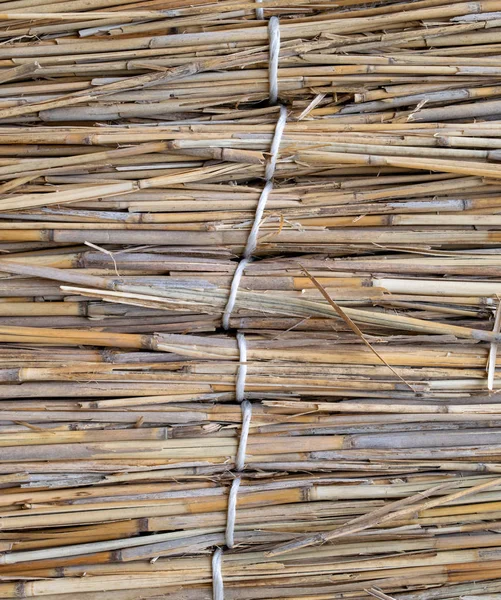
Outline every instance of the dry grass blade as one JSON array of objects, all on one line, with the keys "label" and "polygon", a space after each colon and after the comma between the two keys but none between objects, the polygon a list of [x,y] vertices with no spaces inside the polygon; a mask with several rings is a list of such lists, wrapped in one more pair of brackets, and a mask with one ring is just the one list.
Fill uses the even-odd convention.
[{"label": "dry grass blade", "polygon": [[416,391],[408,382],[403,379],[393,367],[387,363],[384,359],[374,348],[368,341],[360,329],[330,296],[323,286],[319,283],[317,279],[311,275],[302,265],[301,267],[306,274],[311,280],[315,286],[348,326],[362,341],[378,358],[378,359],[390,369],[392,373],[407,385],[412,391]]}]

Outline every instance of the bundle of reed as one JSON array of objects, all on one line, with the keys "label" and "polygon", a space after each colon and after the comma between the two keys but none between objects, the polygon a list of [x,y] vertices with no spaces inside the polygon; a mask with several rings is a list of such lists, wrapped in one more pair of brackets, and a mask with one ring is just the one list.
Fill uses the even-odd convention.
[{"label": "bundle of reed", "polygon": [[[324,0],[266,1],[228,0],[217,2],[161,2],[154,0],[120,3],[113,1],[49,3],[13,0],[5,2],[0,36],[4,41],[0,53],[0,118],[7,122],[48,120],[89,121],[130,119],[171,119],[218,116],[239,105],[247,106],[268,100],[268,31],[264,19],[274,16],[282,18],[278,81],[281,98],[293,106],[297,116],[381,112],[385,117],[401,113],[412,116],[424,90],[432,93],[429,104],[454,106],[445,119],[498,114],[501,73],[496,55],[499,51],[499,6],[496,0],[450,3],[443,0],[421,0],[417,2],[388,2],[372,8],[357,0],[340,0],[335,6]],[[391,99],[385,111],[371,103]],[[467,100],[480,97],[481,102],[472,106]],[[419,117],[426,119],[428,108]]]},{"label": "bundle of reed", "polygon": [[[360,243],[449,245],[497,242],[497,189],[499,150],[495,125],[474,122],[479,118],[497,118],[501,76],[495,52],[499,21],[495,1],[449,4],[439,0],[405,3],[391,2],[377,8],[342,0],[334,12],[327,2],[257,3],[227,1],[205,4],[144,2],[115,6],[113,2],[41,4],[36,12],[32,2],[6,2],[6,42],[0,49],[3,71],[1,120],[17,124],[0,129],[3,164],[0,168],[3,219],[0,239],[21,244],[116,243],[120,244],[153,243],[165,238],[166,229],[174,245],[225,245],[240,253],[260,190],[254,180],[261,177],[276,118],[276,107],[258,107],[268,96],[268,30],[257,16],[278,15],[282,17],[278,81],[281,99],[288,104],[290,121],[283,136],[275,177],[283,184],[273,192],[265,217],[260,252],[335,251],[339,246]],[[34,120],[95,122],[90,126],[20,127],[19,122]],[[391,189],[384,205],[378,192],[383,184]],[[433,221],[436,211],[447,212],[444,223]],[[71,202],[72,208],[37,209]],[[437,237],[438,224],[448,224]],[[91,39],[74,41],[78,33]],[[455,197],[460,185],[466,196]],[[101,126],[103,121],[114,121],[114,126]],[[387,48],[391,54],[373,54]],[[476,56],[464,56],[464,47]]]},{"label": "bundle of reed", "polygon": [[[371,348],[361,347],[359,338],[343,329],[329,336],[324,324],[320,331],[275,333],[248,334],[246,396],[263,402],[254,406],[246,457],[247,471],[239,496],[236,518],[236,552],[223,555],[226,593],[235,598],[304,597],[330,597],[350,592],[352,598],[366,597],[364,590],[382,586],[387,593],[426,593],[430,584],[446,593],[456,593],[461,581],[498,579],[498,513],[499,480],[481,473],[500,473],[499,403],[484,396],[489,348],[442,336],[370,336]],[[210,548],[224,543],[228,494],[239,437],[241,410],[233,402],[239,354],[234,338],[157,334],[152,336],[70,329],[2,327],[2,433],[0,539],[4,544],[2,597],[91,595],[98,590],[129,598],[192,593],[194,598],[211,594]],[[0,268],[80,283],[117,281],[64,268],[30,267],[5,258]],[[336,545],[290,552],[284,544],[303,544],[320,533]],[[450,485],[472,495],[466,504],[462,496],[449,499]],[[270,261],[277,271],[290,263],[288,259]],[[427,494],[437,505],[415,507]],[[197,568],[193,576],[186,572],[186,559]],[[72,266],[63,253],[60,266]],[[402,515],[399,503],[411,503]],[[268,555],[286,551],[285,558]],[[103,255],[94,251],[87,259]],[[150,294],[163,288],[151,286]]]},{"label": "bundle of reed", "polygon": [[[405,276],[406,260],[412,270],[415,259],[396,254],[392,261],[355,258],[327,259],[322,256],[264,260],[250,266],[237,297],[230,323],[236,328],[267,331],[292,330],[318,332],[319,339],[333,331],[348,332],[357,341],[364,337],[353,325],[353,321],[361,325],[366,333],[382,337],[397,333],[437,335],[478,342],[499,342],[500,334],[493,329],[492,317],[498,303],[499,283],[487,277],[481,280],[474,276],[443,280],[441,272],[455,269],[454,262],[458,258],[457,270],[471,259],[472,274],[482,264],[486,271],[497,264],[492,255],[449,253],[441,266],[436,259],[422,261],[423,273],[438,271],[435,277]],[[133,306],[130,317],[136,315],[139,322],[129,321],[128,331],[146,332],[158,325],[166,330],[209,331],[218,327],[226,304],[235,264],[230,261],[206,260],[199,262],[184,256],[178,263],[173,256],[167,259],[173,269],[166,275],[113,276],[90,274],[86,269],[72,268],[64,269],[18,261],[15,256],[0,261],[0,270],[28,279],[8,279],[1,283],[0,292],[4,300],[0,306],[0,314],[4,315],[3,341],[39,340],[42,344],[59,338],[58,319],[69,314],[101,319],[99,325],[113,324],[114,315],[128,317],[126,309],[106,308],[108,302]],[[160,332],[149,337],[118,332],[115,337],[99,333],[99,327],[92,327],[92,331],[66,331],[66,342],[174,351]],[[9,327],[9,319],[33,314],[25,324],[50,325],[58,330]],[[222,358],[235,355],[235,341],[233,337],[226,348],[209,350],[212,340],[207,342],[207,357]],[[55,255],[39,254],[40,262],[60,261],[65,266],[75,265],[75,255]],[[387,262],[381,270],[396,268],[391,277],[367,275],[367,269],[377,270],[381,262]],[[104,254],[110,268],[121,268],[116,257]],[[140,257],[136,266],[141,269],[150,262],[148,253],[143,262]],[[216,275],[196,272],[208,264]],[[158,254],[151,264],[168,266]],[[141,324],[141,318],[151,316],[155,320]],[[177,265],[186,270],[175,272]],[[56,281],[47,285],[43,279]],[[72,325],[62,320],[62,326]]]},{"label": "bundle of reed", "polygon": [[[378,585],[390,593],[406,591],[426,594],[429,586],[452,586],[445,593],[456,593],[456,585],[471,579],[499,584],[499,513],[501,486],[499,458],[499,405],[438,399],[433,402],[355,401],[306,403],[288,400],[255,403],[246,451],[246,474],[242,476],[236,512],[235,551],[224,554],[223,569],[229,598],[312,597],[366,597],[364,590]],[[3,401],[1,413],[0,496],[0,598],[40,596],[90,598],[97,591],[132,599],[163,595],[192,598],[209,596],[212,577],[207,552],[225,542],[226,513],[241,419],[240,406],[212,403],[210,396],[185,404],[175,394],[85,402],[59,400],[56,393],[45,390],[54,399]],[[96,357],[96,351],[70,350],[66,356],[74,375],[88,378],[85,361]],[[33,358],[37,351],[12,348],[11,360]],[[62,350],[57,349],[44,360],[58,364]]]},{"label": "bundle of reed", "polygon": [[[262,185],[261,178],[277,115],[276,109],[263,125],[235,120],[221,123],[103,128],[76,128],[0,129],[4,166],[0,166],[3,196],[0,202],[0,248],[10,252],[90,242],[94,244],[185,246],[225,249],[240,255],[247,238]],[[275,173],[276,183],[263,216],[256,255],[317,252],[343,255],[374,250],[374,245],[443,249],[494,247],[499,244],[499,171],[500,145],[497,126],[481,124],[404,124],[342,125],[332,118],[286,124]],[[43,158],[29,158],[38,152],[70,155]],[[110,150],[110,145],[128,143],[135,145]]]},{"label": "bundle of reed", "polygon": [[[466,587],[461,584],[476,579],[475,589],[499,590],[499,508],[500,478],[491,476],[448,476],[430,473],[408,473],[405,480],[384,476],[346,474],[336,477],[326,475],[247,481],[241,488],[237,512],[236,549],[224,554],[223,569],[229,598],[368,598],[367,590],[383,588],[389,593],[413,592],[415,598],[450,597]],[[226,518],[225,490],[213,479],[199,477],[189,483],[162,481],[163,471],[157,471],[140,480],[134,473],[116,474],[95,484],[62,488],[60,483],[40,491],[9,488],[2,502],[2,546],[10,551],[2,555],[0,594],[2,598],[39,597],[60,597],[94,598],[97,592],[130,599],[150,597],[209,598],[212,576],[207,550],[215,543],[223,543]],[[320,548],[311,545],[321,540],[326,543]],[[426,596],[439,590],[440,596]]]},{"label": "bundle of reed", "polygon": [[[363,324],[366,334],[383,336],[396,330],[446,335],[492,341],[492,321],[501,287],[497,279],[501,265],[497,253],[477,248],[473,250],[415,254],[377,250],[371,254],[339,257],[308,255],[286,258],[270,258],[251,263],[246,270],[231,321],[232,328],[253,331],[288,330],[333,333],[351,331],[332,306],[332,301],[343,309],[352,319]],[[215,331],[219,326],[236,263],[228,257],[195,252],[190,248],[172,253],[169,247],[128,248],[125,252],[78,248],[12,253],[0,261],[0,269],[4,274],[0,281],[0,325],[88,329],[121,333],[194,333]]]},{"label": "bundle of reed", "polygon": [[[206,476],[228,472],[233,467],[240,434],[238,430],[242,420],[240,408],[231,402],[231,393],[222,391],[228,385],[212,386],[206,383],[211,378],[202,372],[197,386],[189,377],[183,386],[166,377],[162,387],[144,383],[110,384],[102,377],[84,387],[85,368],[98,370],[98,363],[79,368],[25,368],[23,373],[32,374],[31,383],[3,385],[0,419],[2,423],[2,474],[15,474],[14,482],[28,482],[30,486],[43,486],[55,479],[55,484],[74,485],[73,478],[107,483],[108,477],[96,477],[100,473],[111,475],[117,472],[147,472],[142,478],[157,477],[152,471],[163,469],[162,477]],[[366,377],[364,385],[374,387],[365,396],[357,389],[356,368],[350,367],[355,374],[328,389],[318,391],[313,400],[306,389],[303,399],[289,392],[298,382],[264,386],[278,391],[260,394],[264,400],[254,406],[246,457],[248,469],[260,472],[314,472],[326,470],[361,473],[403,473],[429,471],[499,472],[499,430],[501,422],[499,403],[480,395],[459,390],[417,398],[408,394],[391,392],[391,387],[377,369],[373,384],[368,378],[369,369],[358,368]],[[251,376],[249,398],[256,397],[256,376]],[[63,375],[81,378],[80,384],[60,381]],[[283,363],[282,368],[291,370],[291,364]],[[446,369],[435,369],[443,374]],[[38,376],[38,385],[32,382]]]}]

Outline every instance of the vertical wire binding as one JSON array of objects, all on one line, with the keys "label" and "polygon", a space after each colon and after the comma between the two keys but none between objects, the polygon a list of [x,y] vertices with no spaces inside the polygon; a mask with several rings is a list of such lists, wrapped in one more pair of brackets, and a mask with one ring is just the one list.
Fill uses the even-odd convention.
[{"label": "vertical wire binding", "polygon": [[[249,233],[242,257],[236,269],[231,283],[229,297],[222,316],[222,324],[225,330],[229,329],[231,315],[235,305],[238,291],[243,273],[248,264],[252,261],[252,255],[257,247],[259,230],[266,205],[269,195],[273,188],[273,180],[280,146],[287,119],[287,112],[284,106],[280,106],[280,113],[275,129],[270,150],[270,155],[265,168],[265,176],[266,182],[259,199],[251,229]],[[238,449],[235,459],[235,471],[242,472],[245,466],[246,451],[252,414],[252,404],[245,400],[245,386],[247,371],[247,345],[244,333],[238,333],[236,337],[239,350],[239,364],[236,383],[236,400],[241,403],[242,425]],[[278,100],[278,68],[280,49],[280,34],[279,21],[278,17],[272,17],[268,23],[269,43],[269,104],[276,104]],[[241,477],[237,476],[234,480],[229,492],[225,536],[226,546],[230,549],[234,547],[234,536],[238,491],[241,484]],[[224,600],[224,587],[222,573],[222,549],[217,547],[212,558],[212,584],[213,600]],[[264,8],[256,8],[256,18],[264,20]]]},{"label": "vertical wire binding", "polygon": [[265,171],[266,183],[261,193],[256,210],[253,224],[248,236],[242,259],[238,265],[235,271],[230,288],[230,292],[226,306],[223,313],[222,322],[224,329],[229,329],[231,315],[235,305],[239,287],[244,270],[251,261],[253,253],[257,246],[259,229],[269,195],[273,188],[273,178],[278,158],[279,149],[286,123],[287,117],[287,110],[281,105],[279,118],[277,122],[270,150],[270,157],[267,163]]}]

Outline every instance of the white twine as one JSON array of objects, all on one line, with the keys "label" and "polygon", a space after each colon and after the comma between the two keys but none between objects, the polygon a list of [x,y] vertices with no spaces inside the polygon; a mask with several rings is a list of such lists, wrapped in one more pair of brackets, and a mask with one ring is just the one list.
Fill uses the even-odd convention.
[{"label": "white twine", "polygon": [[239,357],[240,363],[238,369],[237,377],[236,390],[236,400],[239,402],[243,402],[245,398],[245,384],[247,372],[247,347],[245,335],[242,333],[238,333],[236,337],[239,350],[240,358]]},{"label": "white twine", "polygon": [[251,402],[245,401],[241,403],[242,419],[242,423],[241,432],[238,450],[236,457],[236,469],[238,472],[243,471],[245,463],[246,451],[249,432],[252,414],[252,407]]},{"label": "white twine", "polygon": [[[222,319],[224,329],[229,329],[230,319],[235,303],[243,272],[252,259],[252,255],[257,247],[259,229],[269,195],[273,188],[273,180],[281,141],[286,124],[287,114],[285,107],[281,106],[279,118],[276,125],[270,151],[270,156],[265,167],[265,176],[266,182],[259,199],[252,227],[249,233],[242,257],[235,271],[230,288],[230,292]],[[235,460],[235,470],[239,472],[244,471],[246,452],[252,414],[252,404],[245,400],[245,384],[247,372],[247,348],[246,339],[244,333],[238,333],[236,337],[239,350],[239,363],[236,385],[236,400],[241,402],[242,422],[239,444]],[[279,21],[278,17],[272,17],[268,23],[269,43],[269,102],[274,105],[278,100],[278,69],[280,46],[280,34]],[[234,548],[234,535],[238,492],[241,482],[241,477],[236,477],[231,486],[228,499],[227,520],[225,535],[225,543],[228,548]],[[222,573],[222,548],[217,548],[212,557],[212,582],[213,600],[224,600],[224,589]],[[256,8],[256,15],[258,19],[264,20],[264,8]]]},{"label": "white twine", "polygon": [[[268,26],[269,52],[268,78],[269,80],[269,104],[276,104],[278,100],[278,90],[279,86],[278,79],[278,70],[281,38],[280,33],[280,27],[279,18],[275,16],[269,19]],[[256,8],[256,15],[257,19],[264,20],[264,8]],[[262,0],[255,0],[258,2],[262,2]]]},{"label": "white twine", "polygon": [[228,299],[223,315],[222,322],[224,329],[229,329],[230,318],[235,305],[237,295],[240,283],[244,270],[251,261],[251,257],[257,246],[259,229],[268,198],[273,186],[272,181],[274,174],[278,157],[278,152],[286,123],[287,115],[286,107],[280,106],[280,115],[276,125],[271,147],[270,152],[270,157],[266,166],[265,175],[267,181],[261,193],[256,210],[254,221],[247,240],[242,259],[236,269],[233,278]]},{"label": "white twine", "polygon": [[224,589],[223,582],[221,565],[222,561],[222,550],[219,548],[217,548],[214,553],[212,557],[212,590],[213,600],[224,600]]},{"label": "white twine", "polygon": [[269,100],[270,104],[276,104],[278,100],[278,70],[280,47],[280,26],[278,17],[271,17],[268,24],[269,48],[269,66],[268,70],[269,86]]},{"label": "white twine", "polygon": [[[252,406],[250,402],[246,401],[241,403],[242,417],[242,424],[239,445],[235,461],[236,471],[240,472],[244,470],[247,444],[252,413]],[[226,546],[230,549],[234,547],[234,533],[236,518],[237,497],[239,488],[241,483],[241,477],[236,477],[232,483],[228,499],[227,518],[227,522],[225,534],[225,540]]]},{"label": "white twine", "polygon": [[278,158],[278,153],[285,128],[287,119],[287,111],[284,106],[280,106],[280,111],[279,118],[276,125],[274,134],[270,150],[270,156],[266,166],[265,175],[267,182],[272,182],[274,175]]},{"label": "white twine", "polygon": [[[234,547],[234,534],[236,519],[237,498],[239,488],[241,484],[241,477],[236,477],[233,481],[229,492],[227,514],[227,521],[225,533],[225,544],[230,549]],[[250,402],[245,401],[241,403],[242,417],[242,424],[239,445],[235,462],[238,473],[244,469],[247,444],[250,427],[252,412],[252,406]],[[222,548],[217,548],[212,557],[212,580],[213,600],[224,600],[224,588],[222,574]]]},{"label": "white twine", "polygon": [[234,480],[231,487],[228,499],[227,519],[227,523],[225,535],[225,540],[226,546],[230,549],[234,547],[234,532],[236,516],[236,509],[238,489],[239,489],[241,482],[241,478],[237,476]]},{"label": "white twine", "polygon": [[[256,8],[255,10],[256,14],[256,18],[260,20],[264,20],[264,9],[262,8]],[[257,3],[261,3],[263,1],[261,0],[256,0]]]}]

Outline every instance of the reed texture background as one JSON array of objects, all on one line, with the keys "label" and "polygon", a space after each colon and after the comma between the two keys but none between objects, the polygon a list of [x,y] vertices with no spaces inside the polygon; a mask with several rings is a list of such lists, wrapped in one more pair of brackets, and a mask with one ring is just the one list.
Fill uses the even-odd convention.
[{"label": "reed texture background", "polygon": [[[310,0],[8,0],[0,3],[0,599],[39,598],[46,600],[212,600],[212,556],[221,547],[224,600],[493,600],[501,597],[501,358],[496,354],[501,332],[501,2]],[[221,320],[263,187],[280,106],[287,108],[287,122],[278,150],[272,190],[261,219],[254,259],[244,270],[227,331]],[[269,18],[280,18],[279,104],[269,103]],[[236,381],[245,367],[245,397],[253,406],[243,471],[236,473],[243,414],[236,396]],[[233,548],[226,548],[229,497],[239,478]],[[236,334],[245,334],[247,359],[243,361]]]}]

